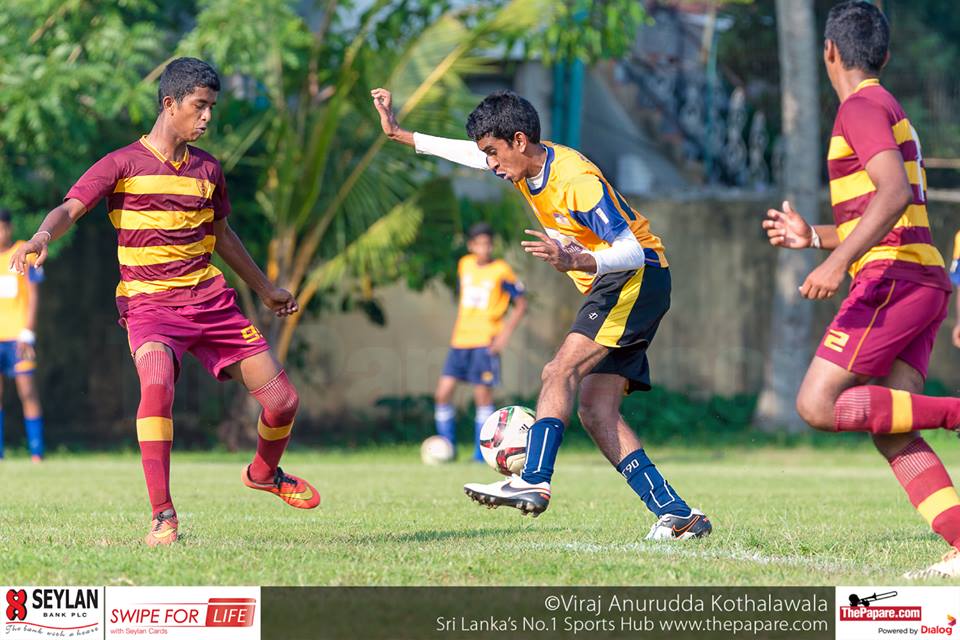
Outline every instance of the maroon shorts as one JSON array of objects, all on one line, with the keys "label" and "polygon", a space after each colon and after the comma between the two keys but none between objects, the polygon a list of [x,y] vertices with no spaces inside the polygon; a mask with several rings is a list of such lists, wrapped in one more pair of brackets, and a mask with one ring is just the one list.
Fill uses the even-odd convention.
[{"label": "maroon shorts", "polygon": [[269,346],[257,328],[243,314],[237,304],[235,291],[228,288],[214,297],[194,305],[168,306],[143,304],[133,308],[121,318],[120,324],[127,329],[131,353],[135,353],[146,342],[159,342],[169,347],[174,353],[178,371],[182,355],[189,350],[213,376],[222,381],[230,377],[223,370],[233,364],[267,350]]},{"label": "maroon shorts", "polygon": [[949,292],[939,288],[901,279],[877,278],[861,278],[855,282],[821,342],[816,355],[857,374],[873,377],[883,377],[889,374],[895,359],[903,361],[926,377],[931,353],[937,332],[948,312]]}]

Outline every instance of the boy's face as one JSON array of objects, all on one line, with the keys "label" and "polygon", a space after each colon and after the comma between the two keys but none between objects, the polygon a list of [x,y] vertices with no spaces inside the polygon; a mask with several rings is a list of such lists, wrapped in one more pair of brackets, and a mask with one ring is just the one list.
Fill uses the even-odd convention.
[{"label": "boy's face", "polygon": [[531,177],[528,170],[530,160],[524,153],[530,143],[525,134],[517,131],[512,142],[488,135],[481,138],[477,141],[477,147],[487,155],[487,164],[499,177],[516,182]]},{"label": "boy's face", "polygon": [[6,247],[10,245],[12,241],[12,226],[10,222],[0,221],[0,246]]},{"label": "boy's face", "polygon": [[212,116],[213,107],[216,103],[218,93],[206,87],[197,87],[179,102],[168,96],[164,98],[164,110],[169,118],[174,130],[178,137],[189,142],[195,141],[204,134]]},{"label": "boy's face", "polygon": [[488,235],[484,234],[480,234],[468,240],[467,245],[468,251],[478,259],[481,263],[489,262],[492,256],[493,246],[493,239]]}]

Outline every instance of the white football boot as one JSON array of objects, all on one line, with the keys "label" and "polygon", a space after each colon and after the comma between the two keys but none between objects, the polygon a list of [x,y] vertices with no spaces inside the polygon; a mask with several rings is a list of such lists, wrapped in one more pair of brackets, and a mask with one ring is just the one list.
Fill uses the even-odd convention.
[{"label": "white football boot", "polygon": [[660,517],[650,530],[645,539],[650,540],[683,540],[706,537],[712,532],[712,524],[703,512],[697,509],[691,509],[690,515],[685,517],[667,514]]},{"label": "white football boot", "polygon": [[531,515],[535,517],[547,509],[551,495],[549,483],[529,484],[517,475],[513,475],[508,479],[488,484],[471,483],[464,485],[464,492],[473,500],[490,508],[495,508],[501,506],[510,506],[518,509],[525,515]]}]

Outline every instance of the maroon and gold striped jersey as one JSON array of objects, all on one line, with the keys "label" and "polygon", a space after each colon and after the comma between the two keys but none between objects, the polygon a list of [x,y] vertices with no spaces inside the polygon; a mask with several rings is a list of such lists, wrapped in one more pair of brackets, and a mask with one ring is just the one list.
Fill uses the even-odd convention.
[{"label": "maroon and gold striped jersey", "polygon": [[933,244],[926,206],[926,178],[919,137],[896,99],[874,79],[865,80],[840,106],[834,125],[828,152],[828,167],[832,208],[839,238],[842,242],[858,224],[868,205],[875,195],[876,189],[865,168],[870,159],[883,150],[898,150],[902,156],[907,175],[913,189],[913,200],[887,236],[849,267],[852,277],[880,276],[907,280],[951,290],[942,256]]},{"label": "maroon and gold striped jersey", "polygon": [[173,306],[191,305],[211,298],[227,287],[222,272],[210,263],[215,243],[213,221],[230,215],[230,205],[221,166],[213,156],[197,148],[188,146],[184,159],[178,163],[168,160],[144,138],[108,154],[92,166],[67,193],[65,199],[78,198],[89,211],[105,196],[110,220],[117,231],[120,280],[116,290],[117,305],[121,315],[133,306],[145,303]]}]

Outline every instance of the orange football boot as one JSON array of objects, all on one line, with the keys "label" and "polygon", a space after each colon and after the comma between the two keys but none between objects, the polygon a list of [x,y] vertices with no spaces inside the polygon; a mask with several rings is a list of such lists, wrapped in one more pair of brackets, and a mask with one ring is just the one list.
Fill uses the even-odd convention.
[{"label": "orange football boot", "polygon": [[153,547],[164,545],[169,545],[177,541],[178,537],[178,520],[176,514],[173,510],[167,510],[157,515],[153,520],[151,528],[145,538],[145,542],[148,546]]},{"label": "orange football boot", "polygon": [[243,469],[242,480],[247,487],[272,493],[291,506],[302,509],[311,509],[317,507],[320,503],[321,497],[315,488],[309,483],[301,478],[284,473],[281,468],[277,467],[273,481],[268,483],[261,483],[253,481],[249,475],[249,465]]}]

